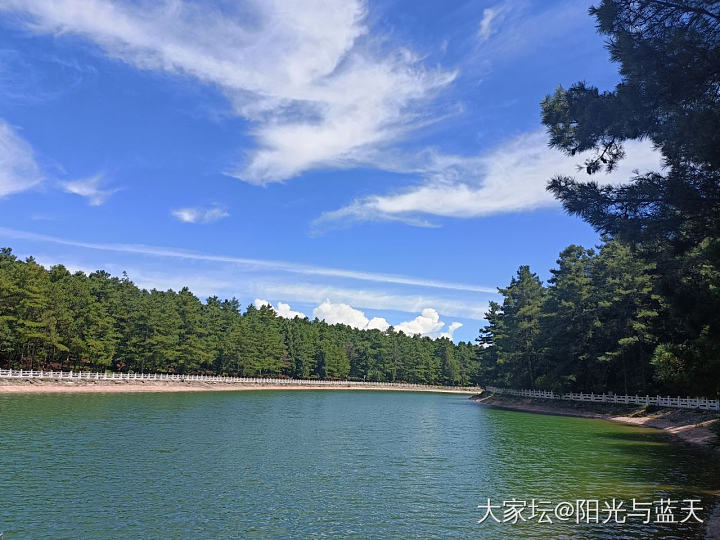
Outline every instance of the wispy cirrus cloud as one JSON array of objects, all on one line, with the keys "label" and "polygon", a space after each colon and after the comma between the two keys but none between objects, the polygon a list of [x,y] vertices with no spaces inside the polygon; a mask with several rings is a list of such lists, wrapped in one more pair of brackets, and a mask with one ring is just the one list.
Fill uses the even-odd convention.
[{"label": "wispy cirrus cloud", "polygon": [[42,171],[35,158],[33,149],[27,141],[18,134],[16,130],[7,123],[0,119],[0,197],[29,190],[41,184],[44,178]]},{"label": "wispy cirrus cloud", "polygon": [[389,46],[384,37],[371,35],[366,23],[367,7],[363,0],[272,0],[208,4],[177,0],[124,2],[116,0],[2,0],[0,9],[22,15],[27,27],[38,34],[76,34],[98,45],[110,56],[142,69],[187,76],[220,87],[231,101],[237,114],[249,120],[257,144],[240,164],[226,173],[255,184],[282,181],[316,167],[344,167],[367,161],[367,152],[403,138],[408,131],[432,118],[432,111],[417,105],[426,104],[455,78],[455,72],[425,67],[420,57],[405,48]]},{"label": "wispy cirrus cloud", "polygon": [[[11,126],[6,122],[0,119],[0,197],[22,192],[39,186],[47,179],[35,156],[35,152],[31,145]],[[62,181],[58,184],[64,191],[87,198],[90,204],[95,206],[103,204],[118,189],[109,189],[103,188],[104,178],[101,173],[88,178],[69,181]]]},{"label": "wispy cirrus cloud", "polygon": [[103,204],[115,193],[120,190],[117,188],[109,188],[104,186],[105,182],[105,178],[103,174],[96,174],[96,175],[83,179],[61,182],[60,185],[65,192],[77,195],[86,198],[90,206],[99,206]]},{"label": "wispy cirrus cloud", "polygon": [[486,42],[497,30],[497,26],[503,17],[509,6],[505,4],[498,4],[498,5],[484,9],[482,13],[482,17],[479,24],[478,33],[478,38],[481,43]]},{"label": "wispy cirrus cloud", "polygon": [[179,220],[186,223],[192,223],[207,224],[217,221],[230,215],[226,209],[220,206],[212,206],[210,207],[188,207],[176,209],[171,212],[174,217]]},{"label": "wispy cirrus cloud", "polygon": [[[0,238],[14,239],[76,247],[92,250],[165,258],[223,263],[229,263],[254,269],[265,270],[310,276],[340,278],[378,283],[410,286],[466,292],[496,294],[497,288],[473,284],[436,280],[419,277],[327,267],[283,261],[258,259],[201,253],[174,248],[136,244],[87,242],[7,228],[0,226]],[[265,296],[276,296],[269,294]]]},{"label": "wispy cirrus cloud", "polygon": [[633,170],[659,170],[662,166],[662,158],[649,141],[631,141],[625,145],[627,156],[611,174],[597,174],[591,177],[577,167],[588,157],[582,153],[571,158],[547,146],[547,136],[543,130],[520,135],[497,147],[476,156],[463,156],[445,155],[432,152],[426,153],[411,172],[425,177],[421,183],[400,192],[373,195],[357,199],[344,207],[323,214],[312,224],[315,231],[342,224],[384,220],[403,221],[411,225],[433,225],[428,217],[472,218],[551,207],[559,204],[546,189],[547,182],[557,174],[589,178],[603,184],[627,183],[634,175]]},{"label": "wispy cirrus cloud", "polygon": [[592,0],[563,0],[555,2],[539,3],[526,0],[506,0],[493,5],[483,10],[478,25],[473,54],[476,60],[487,61],[493,63],[508,60],[557,41],[559,36],[576,33],[583,28],[591,29],[593,24],[587,9],[593,4]]}]

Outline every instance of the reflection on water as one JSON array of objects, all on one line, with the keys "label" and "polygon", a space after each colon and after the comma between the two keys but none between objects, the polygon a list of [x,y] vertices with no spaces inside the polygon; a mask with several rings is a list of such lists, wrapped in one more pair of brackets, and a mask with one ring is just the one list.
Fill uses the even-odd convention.
[{"label": "reflection on water", "polygon": [[315,535],[348,537],[615,538],[701,538],[702,527],[695,524],[642,525],[639,521],[622,525],[521,522],[517,524],[476,523],[482,516],[477,506],[491,498],[494,504],[508,499],[561,501],[618,499],[646,501],[700,497],[707,510],[717,501],[713,490],[720,486],[718,464],[704,452],[668,440],[662,432],[595,420],[537,415],[490,409],[471,402],[462,396],[404,393],[286,391],[282,392],[0,396],[0,506],[0,527],[6,539],[34,537],[110,538],[127,537],[291,537]]}]

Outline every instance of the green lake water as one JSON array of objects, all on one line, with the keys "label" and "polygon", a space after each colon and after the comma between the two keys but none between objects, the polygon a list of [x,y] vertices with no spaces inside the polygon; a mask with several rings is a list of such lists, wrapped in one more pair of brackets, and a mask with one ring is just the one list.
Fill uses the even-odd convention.
[{"label": "green lake water", "polygon": [[478,524],[481,503],[536,499],[557,502],[581,499],[654,501],[660,498],[702,498],[700,518],[718,501],[712,491],[720,488],[720,466],[709,454],[669,439],[658,431],[586,419],[538,415],[491,409],[469,401],[466,396],[399,392],[298,391],[45,395],[0,395],[0,528],[6,538],[289,538],[293,537],[418,538],[701,538],[703,524],[641,524],[639,519],[625,525],[521,522],[517,524],[488,522]]}]

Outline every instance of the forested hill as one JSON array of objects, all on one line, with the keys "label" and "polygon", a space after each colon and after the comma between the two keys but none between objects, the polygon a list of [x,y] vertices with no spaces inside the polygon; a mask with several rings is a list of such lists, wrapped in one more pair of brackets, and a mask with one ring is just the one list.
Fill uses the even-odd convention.
[{"label": "forested hill", "polygon": [[357,330],[345,325],[330,325],[317,320],[279,318],[271,307],[256,308],[251,305],[243,313],[237,299],[225,300],[210,296],[204,304],[186,288],[178,292],[140,289],[126,277],[117,278],[101,270],[88,275],[81,272],[71,273],[61,265],[46,269],[31,259],[20,261],[6,248],[0,252],[0,365],[4,368],[73,369],[215,374],[340,379],[351,378],[375,381],[399,381],[434,384],[463,385],[477,382],[477,346],[466,343],[455,344],[447,338],[432,340],[428,337],[410,336],[395,331]]}]

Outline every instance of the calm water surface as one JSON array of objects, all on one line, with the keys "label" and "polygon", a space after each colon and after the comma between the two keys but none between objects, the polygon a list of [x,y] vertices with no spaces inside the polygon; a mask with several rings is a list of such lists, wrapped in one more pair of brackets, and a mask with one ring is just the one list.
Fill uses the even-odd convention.
[{"label": "calm water surface", "polygon": [[261,538],[270,537],[443,538],[452,537],[499,538],[688,538],[701,537],[702,526],[627,524],[619,527],[566,523],[478,524],[480,503],[514,498],[559,501],[594,498],[654,501],[661,497],[679,498],[700,497],[706,510],[718,501],[712,490],[720,487],[718,464],[708,454],[670,440],[657,431],[586,419],[545,416],[490,409],[471,402],[464,396],[395,392],[292,391],[260,392],[0,396],[0,528],[6,538]]}]

